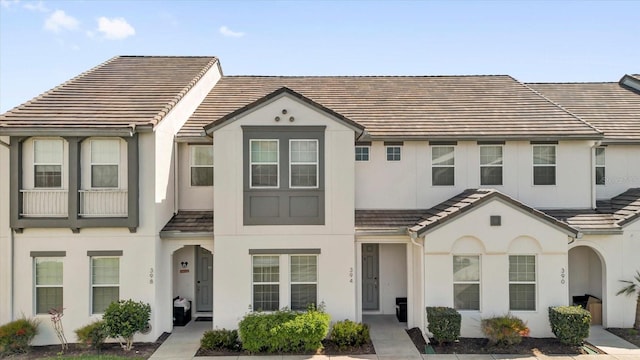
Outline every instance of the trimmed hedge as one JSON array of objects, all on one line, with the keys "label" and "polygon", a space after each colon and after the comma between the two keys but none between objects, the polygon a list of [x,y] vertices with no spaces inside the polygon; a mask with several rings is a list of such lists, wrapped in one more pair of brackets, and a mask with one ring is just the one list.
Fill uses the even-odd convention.
[{"label": "trimmed hedge", "polygon": [[503,316],[493,317],[481,320],[481,327],[483,332],[491,344],[506,345],[506,346],[518,344],[522,341],[522,337],[529,335],[529,330],[524,321],[517,317],[512,315],[507,315]]},{"label": "trimmed hedge", "polygon": [[230,330],[223,329],[219,330],[214,330],[206,331],[203,335],[200,342],[201,348],[208,350],[220,350],[225,349],[234,351],[240,349],[241,345],[239,341],[238,334],[238,330]]},{"label": "trimmed hedge", "polygon": [[362,346],[370,341],[370,334],[368,325],[347,320],[336,322],[333,326],[330,333],[330,340],[337,345],[339,349],[343,350],[352,347]]},{"label": "trimmed hedge", "polygon": [[460,335],[461,323],[461,316],[459,312],[452,308],[446,307],[426,307],[428,324],[429,322],[428,329],[433,335],[436,342],[441,343],[446,343],[456,341]]},{"label": "trimmed hedge", "polygon": [[36,319],[28,319],[23,317],[23,318],[10,322],[0,326],[0,355],[7,355],[28,352],[30,343],[38,332],[39,321]]},{"label": "trimmed hedge", "polygon": [[552,331],[561,343],[569,345],[580,346],[589,335],[591,316],[590,312],[579,306],[559,306],[557,307],[549,307],[549,320]]},{"label": "trimmed hedge", "polygon": [[243,348],[251,353],[266,352],[283,352],[312,351],[323,347],[321,342],[327,335],[329,330],[330,316],[324,312],[314,309],[310,309],[305,312],[295,312],[288,310],[282,310],[271,313],[251,313],[246,315],[239,324],[239,332]]}]

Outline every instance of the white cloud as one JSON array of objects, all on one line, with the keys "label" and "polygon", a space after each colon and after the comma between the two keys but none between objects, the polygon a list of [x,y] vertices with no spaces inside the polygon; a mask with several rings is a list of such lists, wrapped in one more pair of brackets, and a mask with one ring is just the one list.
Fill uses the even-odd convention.
[{"label": "white cloud", "polygon": [[26,9],[32,11],[44,12],[48,12],[50,10],[43,4],[42,0],[37,2],[32,2],[26,3],[22,6]]},{"label": "white cloud", "polygon": [[17,5],[19,2],[19,0],[0,0],[0,5],[4,8],[9,8],[13,5]]},{"label": "white cloud", "polygon": [[66,14],[61,10],[55,10],[45,21],[44,29],[58,33],[62,30],[73,30],[77,29],[79,25],[79,21],[73,17]]},{"label": "white cloud", "polygon": [[219,32],[223,35],[229,37],[235,37],[237,38],[242,37],[246,34],[243,32],[239,32],[233,31],[226,26],[225,27],[224,25],[220,27]]},{"label": "white cloud", "polygon": [[104,17],[100,17],[98,20],[98,31],[102,33],[106,39],[117,40],[126,38],[135,34],[135,29],[123,18],[115,18],[111,19]]}]

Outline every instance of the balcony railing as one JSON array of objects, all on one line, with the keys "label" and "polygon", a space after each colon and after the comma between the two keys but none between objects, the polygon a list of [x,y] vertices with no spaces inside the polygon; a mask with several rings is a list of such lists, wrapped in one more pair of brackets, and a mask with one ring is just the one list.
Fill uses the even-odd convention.
[{"label": "balcony railing", "polygon": [[128,213],[128,194],[126,189],[94,189],[90,190],[80,190],[80,216],[87,217],[127,217]]},{"label": "balcony railing", "polygon": [[64,189],[31,189],[29,190],[20,190],[22,197],[22,213],[19,215],[26,217],[68,217],[68,190]]}]

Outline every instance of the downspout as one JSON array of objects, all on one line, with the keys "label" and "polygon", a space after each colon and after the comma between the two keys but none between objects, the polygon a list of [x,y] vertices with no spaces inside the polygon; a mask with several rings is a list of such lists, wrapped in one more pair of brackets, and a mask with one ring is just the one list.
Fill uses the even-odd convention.
[{"label": "downspout", "polygon": [[178,183],[179,179],[178,172],[179,174],[178,163],[179,158],[178,153],[178,144],[176,140],[174,138],[174,207],[173,212],[175,216],[178,212],[179,204],[179,190]]},{"label": "downspout", "polygon": [[420,285],[420,302],[419,306],[421,314],[419,327],[421,331],[422,335],[428,345],[429,343],[429,338],[426,334],[425,328],[426,326],[425,321],[425,315],[421,312],[425,310],[425,305],[424,298],[425,294],[424,287],[425,281],[426,267],[424,259],[424,243],[425,239],[423,237],[423,244],[417,242],[418,234],[414,231],[408,230],[410,239],[413,245],[417,246],[420,250],[421,278]]},{"label": "downspout", "polygon": [[14,308],[15,286],[14,270],[15,268],[15,248],[14,229],[10,229],[10,242],[11,246],[10,253],[11,251],[10,268],[11,266],[10,273],[10,300],[9,298],[10,306],[10,321],[15,321],[14,314]]},{"label": "downspout", "polygon": [[595,170],[596,164],[596,160],[595,149],[601,145],[602,141],[598,140],[599,141],[595,141],[593,146],[591,146],[591,179],[590,183],[591,189],[591,208],[594,209],[596,208],[596,200],[597,196],[596,191],[596,168]]}]

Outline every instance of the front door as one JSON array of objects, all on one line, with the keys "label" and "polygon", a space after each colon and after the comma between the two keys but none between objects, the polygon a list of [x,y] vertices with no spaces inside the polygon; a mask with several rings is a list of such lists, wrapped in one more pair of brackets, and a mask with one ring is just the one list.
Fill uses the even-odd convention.
[{"label": "front door", "polygon": [[379,289],[378,285],[379,273],[379,249],[378,244],[362,244],[362,309],[365,310],[379,310]]},{"label": "front door", "polygon": [[196,259],[197,264],[196,277],[196,312],[212,312],[213,288],[213,257],[212,253],[198,245]]}]

